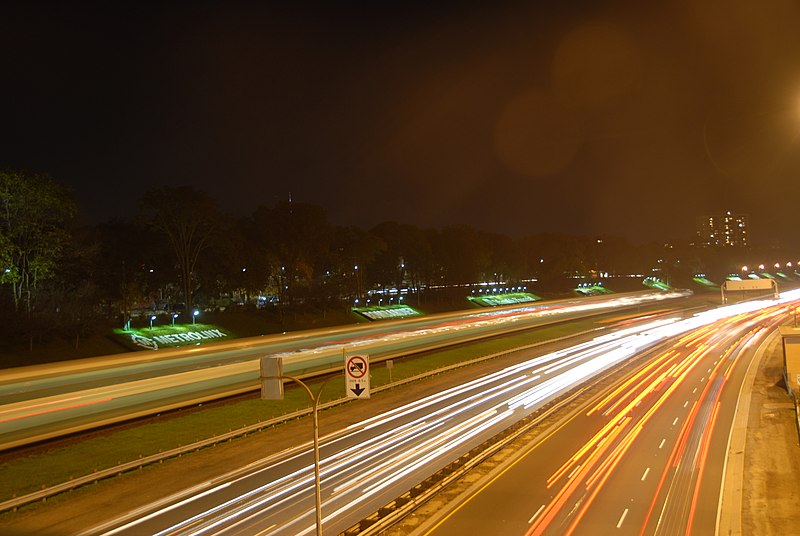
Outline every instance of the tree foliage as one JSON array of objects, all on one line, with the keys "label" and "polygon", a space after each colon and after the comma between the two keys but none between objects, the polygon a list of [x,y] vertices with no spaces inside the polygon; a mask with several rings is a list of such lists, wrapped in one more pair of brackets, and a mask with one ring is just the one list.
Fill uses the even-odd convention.
[{"label": "tree foliage", "polygon": [[262,206],[257,208],[253,216],[253,233],[257,247],[271,258],[269,278],[285,300],[290,301],[309,294],[330,246],[332,231],[323,208],[316,205],[302,203],[282,202],[270,208]]},{"label": "tree foliage", "polygon": [[65,187],[46,176],[25,171],[0,171],[0,257],[1,283],[10,286],[14,311],[25,310],[29,315],[35,306],[37,290],[43,282],[53,278],[59,261],[70,238],[67,225],[77,212],[77,207]]},{"label": "tree foliage", "polygon": [[[743,266],[779,260],[778,251],[732,250],[693,247],[690,243],[633,245],[613,236],[578,236],[544,233],[515,238],[462,225],[437,229],[384,221],[370,229],[329,224],[325,209],[313,204],[285,202],[259,207],[249,216],[236,219],[221,212],[212,197],[191,187],[163,187],[143,194],[138,219],[76,229],[69,224],[78,211],[66,189],[45,175],[19,171],[0,171],[0,300],[5,301],[0,308],[2,339],[24,334],[31,343],[55,335],[71,338],[77,346],[98,321],[127,319],[138,313],[157,314],[184,301],[188,312],[196,302],[224,307],[232,303],[268,303],[295,306],[345,307],[371,299],[388,304],[402,292],[414,293],[418,304],[444,302],[462,306],[469,286],[494,282],[496,286],[535,283],[536,289],[565,293],[579,279],[631,274],[656,275],[678,285],[688,284],[694,274],[711,272],[709,279],[718,280]],[[279,307],[280,316],[299,312],[291,307]]]}]

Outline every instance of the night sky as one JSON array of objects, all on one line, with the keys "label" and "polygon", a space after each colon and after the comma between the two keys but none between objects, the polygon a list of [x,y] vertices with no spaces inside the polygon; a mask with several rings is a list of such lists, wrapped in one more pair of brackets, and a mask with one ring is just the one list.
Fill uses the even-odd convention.
[{"label": "night sky", "polygon": [[70,186],[90,224],[133,215],[142,192],[160,185],[193,185],[215,197],[223,210],[242,216],[286,198],[325,206],[333,223],[365,227],[390,219],[431,228],[460,223],[515,236],[552,231],[586,235],[621,235],[635,242],[692,239],[696,216],[729,210],[750,215],[753,242],[797,244],[800,189],[800,6],[794,1],[682,0],[661,2],[264,2],[4,3],[1,12],[0,167],[44,172]]}]

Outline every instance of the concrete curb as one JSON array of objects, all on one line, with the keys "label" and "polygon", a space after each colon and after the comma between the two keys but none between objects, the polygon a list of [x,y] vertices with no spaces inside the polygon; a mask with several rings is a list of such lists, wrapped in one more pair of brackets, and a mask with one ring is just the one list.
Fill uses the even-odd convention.
[{"label": "concrete curb", "polygon": [[740,389],[735,413],[728,440],[727,456],[724,462],[715,535],[742,536],[742,506],[743,500],[745,451],[752,394],[755,379],[768,346],[773,344],[778,332],[768,335],[759,346],[749,365]]}]

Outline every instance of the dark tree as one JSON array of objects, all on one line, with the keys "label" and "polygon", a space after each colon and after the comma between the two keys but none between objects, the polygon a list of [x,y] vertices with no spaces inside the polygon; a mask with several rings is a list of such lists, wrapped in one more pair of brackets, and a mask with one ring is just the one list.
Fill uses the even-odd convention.
[{"label": "dark tree", "polygon": [[434,263],[433,254],[427,233],[415,226],[393,222],[385,222],[372,229],[371,233],[381,238],[386,243],[386,250],[382,251],[376,260],[374,269],[380,274],[380,278],[384,285],[392,285],[399,288],[408,285],[417,291],[418,303],[420,296],[420,289],[425,285],[429,285]]},{"label": "dark tree", "polygon": [[108,319],[107,308],[101,307],[105,297],[100,292],[98,274],[101,246],[92,228],[76,229],[69,247],[57,269],[58,276],[49,287],[48,307],[53,317],[53,323],[63,337],[73,340],[74,349],[78,349],[81,339],[92,334],[96,326],[104,317]]},{"label": "dark tree", "polygon": [[187,312],[193,307],[193,296],[198,284],[195,274],[200,256],[212,241],[221,221],[221,214],[215,201],[205,193],[190,187],[164,187],[147,192],[140,201],[140,218],[142,223],[166,236],[175,256],[179,277],[179,281],[182,288]]},{"label": "dark tree", "polygon": [[113,221],[98,226],[95,231],[95,239],[98,244],[96,282],[103,301],[108,307],[109,318],[119,315],[118,319],[124,324],[131,315],[133,309],[140,309],[150,307],[155,296],[170,283],[167,267],[171,267],[174,263],[165,236],[151,228],[120,221]]},{"label": "dark tree", "polygon": [[443,268],[444,282],[448,284],[464,284],[475,283],[489,277],[495,277],[491,270],[491,253],[489,236],[485,233],[468,226],[451,226],[442,229],[435,251],[435,255]]},{"label": "dark tree", "polygon": [[270,277],[277,285],[282,299],[291,303],[300,295],[307,295],[314,283],[316,272],[327,254],[330,243],[332,231],[323,208],[316,205],[302,203],[282,202],[272,208],[260,207],[253,213],[253,224],[259,237],[258,242],[263,251],[273,259]]},{"label": "dark tree", "polygon": [[204,304],[213,302],[217,297],[226,296],[236,297],[242,304],[250,304],[253,297],[265,291],[269,292],[269,276],[274,263],[269,253],[264,247],[262,234],[258,230],[250,218],[234,218],[226,215],[222,220],[216,239],[210,244],[208,252],[210,257],[214,259],[214,263],[206,263],[199,274],[199,279],[203,282],[202,286],[205,291],[202,296]]},{"label": "dark tree", "polygon": [[339,258],[341,263],[338,268],[351,283],[349,287],[351,290],[350,294],[361,299],[372,289],[381,284],[381,279],[375,267],[375,262],[379,255],[387,249],[384,240],[374,234],[355,227],[347,227],[339,230]]}]

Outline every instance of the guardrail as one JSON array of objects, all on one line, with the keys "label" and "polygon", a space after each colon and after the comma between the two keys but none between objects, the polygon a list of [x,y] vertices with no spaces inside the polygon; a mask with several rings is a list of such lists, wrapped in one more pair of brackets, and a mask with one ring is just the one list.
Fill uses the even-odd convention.
[{"label": "guardrail", "polygon": [[[27,421],[21,420],[8,430],[9,434],[0,434],[0,450],[5,450],[123,421],[203,403],[249,391],[258,380],[258,357],[269,354],[248,346],[238,355],[245,360],[213,367],[217,378],[229,378],[223,386],[216,385],[209,395],[206,380],[194,381],[186,376],[181,376],[183,384],[194,387],[181,390],[181,395],[177,397],[163,387],[155,387],[148,393],[142,391],[125,398],[125,407],[109,407],[107,411],[96,411],[91,418],[84,418],[79,407],[66,408],[59,413],[61,419],[50,423],[46,428],[28,427]],[[446,333],[419,333],[415,336],[389,340],[377,339],[362,346],[352,344],[321,347],[275,354],[284,356],[284,373],[301,378],[308,374],[324,374],[329,370],[338,370],[341,364],[343,350],[369,353],[375,363],[386,359],[405,357],[411,354],[457,345],[525,330],[617,312],[641,308],[641,303],[625,303],[614,306],[575,311],[565,315],[531,316],[521,321],[507,322],[492,322],[489,330],[478,322],[470,328],[453,330],[445,329]],[[647,305],[654,305],[665,299],[678,297],[676,292],[657,299],[648,297]],[[206,368],[184,370],[181,374],[205,374]]]},{"label": "guardrail", "polygon": [[[544,422],[562,408],[567,407],[587,391],[586,386],[570,389],[566,395],[556,398],[537,411],[521,420],[468,452],[367,517],[338,534],[338,536],[378,536],[393,526],[448,486],[461,478],[474,468],[490,459],[502,450]],[[605,377],[601,375],[590,382],[592,386],[602,382]],[[548,430],[556,428],[560,425],[556,422]],[[601,395],[596,394],[591,397],[596,399]],[[544,432],[542,436],[547,436],[549,432]]]},{"label": "guardrail", "polygon": [[339,536],[377,536],[433,497],[443,489],[464,476],[467,472],[489,459],[517,439],[530,431],[556,412],[573,401],[582,391],[576,388],[570,395],[552,402],[548,407],[523,419],[508,429],[474,448],[377,511],[339,534]]},{"label": "guardrail", "polygon": [[[257,423],[217,436],[159,453],[143,457],[105,469],[21,496],[10,499],[0,503],[0,511],[14,511],[24,505],[46,500],[51,497],[65,492],[150,465],[158,463],[238,438],[311,414],[311,407]],[[495,353],[437,369],[371,389],[372,393],[377,393],[447,372],[513,353],[592,333],[603,328],[595,328],[590,330]],[[325,409],[353,401],[349,398],[342,398],[320,404],[319,409]]]}]

